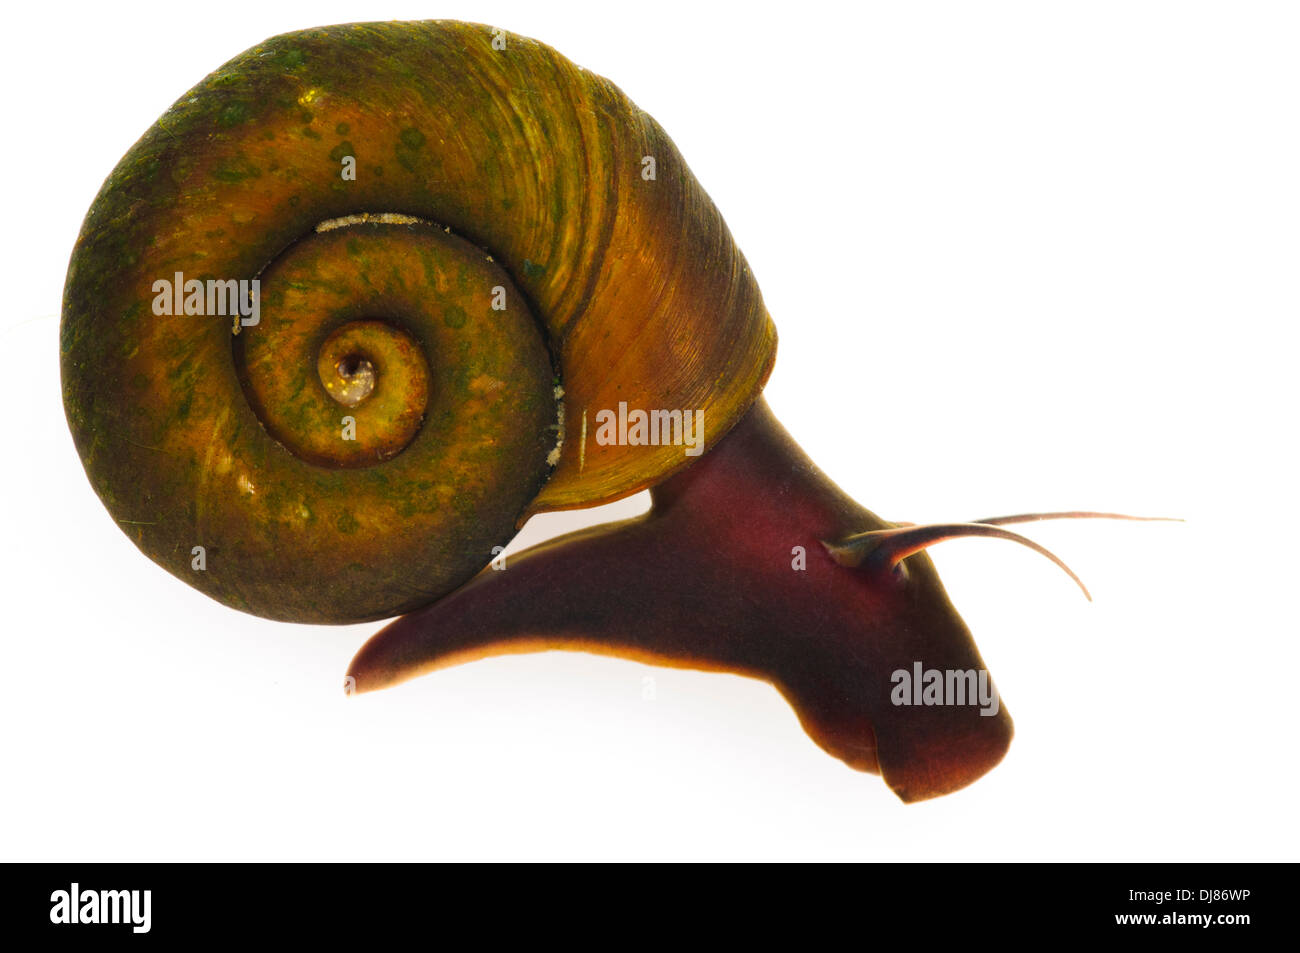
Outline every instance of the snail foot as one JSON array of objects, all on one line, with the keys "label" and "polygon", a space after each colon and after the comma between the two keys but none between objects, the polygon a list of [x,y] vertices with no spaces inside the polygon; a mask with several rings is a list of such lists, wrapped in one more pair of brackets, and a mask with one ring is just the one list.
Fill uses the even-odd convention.
[{"label": "snail foot", "polygon": [[394,620],[365,644],[349,666],[349,684],[359,692],[376,691],[429,672],[489,656],[550,650],[583,651],[675,667],[732,673],[768,681],[789,701],[805,730],[821,747],[855,769],[880,774],[904,802],[933,797],[963,787],[995,766],[1009,746],[1013,723],[994,693],[982,704],[928,705],[920,692],[899,693],[899,674],[960,671],[991,691],[982,661],[967,629],[950,605],[926,554],[911,557],[907,578],[883,577],[837,562],[821,541],[894,526],[854,503],[803,455],[761,399],[712,452],[652,491],[653,507],[643,516],[558,537],[511,557],[505,570],[488,569],[439,601]]}]

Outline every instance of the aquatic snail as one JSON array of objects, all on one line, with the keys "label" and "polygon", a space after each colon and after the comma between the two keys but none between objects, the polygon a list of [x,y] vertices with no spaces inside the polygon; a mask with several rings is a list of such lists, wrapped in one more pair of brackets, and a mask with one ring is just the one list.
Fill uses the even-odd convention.
[{"label": "aquatic snail", "polygon": [[[1013,733],[1005,706],[895,704],[891,673],[914,668],[981,673],[985,665],[923,549],[943,539],[977,535],[1017,541],[1057,558],[1004,526],[1029,519],[1117,514],[1035,514],[937,526],[886,522],[849,499],[802,454],[760,396],[775,359],[776,334],[755,280],[719,214],[664,131],[613,85],[535,41],[476,24],[436,21],[342,25],[276,36],[230,61],[177,101],[121,160],[92,204],[68,267],[61,330],[62,379],[68,423],[92,485],[124,532],[156,563],[225,605],[273,619],[337,624],[398,617],[360,649],[348,672],[360,692],[488,654],[563,648],[748,675],[775,685],[818,745],[856,769],[878,773],[907,802],[951,792],[1000,761]],[[654,505],[644,517],[564,536],[512,557],[502,573],[485,568],[532,514],[611,502],[649,487]]]}]

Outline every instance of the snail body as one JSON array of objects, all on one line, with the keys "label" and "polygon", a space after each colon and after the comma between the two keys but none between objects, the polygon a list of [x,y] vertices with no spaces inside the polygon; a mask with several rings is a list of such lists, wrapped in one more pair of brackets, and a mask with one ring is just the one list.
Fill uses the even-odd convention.
[{"label": "snail body", "polygon": [[[905,801],[935,796],[967,784],[1001,759],[1012,733],[1004,705],[990,718],[966,708],[899,709],[889,703],[890,671],[913,662],[982,671],[978,651],[922,548],[956,536],[1002,537],[1044,550],[1003,527],[1030,519],[1114,514],[1041,514],[931,527],[886,522],[849,499],[802,454],[760,397],[775,356],[776,333],[753,276],[721,217],[663,130],[614,86],[540,43],[473,24],[433,21],[343,25],[276,36],[227,63],[179,100],[122,159],[91,206],[69,264],[61,329],[62,380],[68,424],[92,485],[122,529],[153,561],[225,605],[274,619],[336,624],[400,616],[357,654],[348,682],[365,692],[453,662],[511,650],[581,649],[766,678],[787,696],[812,738],[854,768],[880,773]],[[654,503],[647,517],[554,540],[512,558],[507,572],[480,572],[531,514],[606,503],[650,487]]]}]

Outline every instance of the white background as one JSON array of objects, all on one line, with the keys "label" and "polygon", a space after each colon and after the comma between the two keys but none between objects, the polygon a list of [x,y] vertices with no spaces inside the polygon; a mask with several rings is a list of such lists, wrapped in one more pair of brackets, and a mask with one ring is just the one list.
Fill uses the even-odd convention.
[{"label": "white background", "polygon": [[[477,2],[25,5],[7,15],[4,276],[5,675],[0,710],[0,858],[49,860],[563,858],[1300,859],[1295,813],[1297,703],[1295,373],[1300,211],[1300,21],[1290,4],[1126,3],[669,4],[629,5]],[[1186,517],[1186,524],[1061,523],[1028,528],[1080,572],[1097,600],[1090,605],[1054,567],[1022,548],[980,539],[946,544],[933,554],[1017,724],[1007,759],[970,789],[906,807],[875,777],[853,772],[808,741],[782,698],[762,682],[558,652],[483,661],[355,699],[340,690],[346,663],[374,626],[319,628],[270,623],[218,606],[153,565],[116,529],[88,485],[64,425],[58,382],[57,317],[66,262],[87,207],[115,162],[177,96],[229,58],[271,34],[338,21],[437,17],[482,21],[537,38],[616,82],[667,129],[723,213],[758,278],[782,339],[767,399],[811,456],[854,497],[888,518],[924,521],[1073,507]],[[610,515],[592,512],[535,520],[520,543]],[[620,516],[646,507],[644,496],[614,506]]]}]

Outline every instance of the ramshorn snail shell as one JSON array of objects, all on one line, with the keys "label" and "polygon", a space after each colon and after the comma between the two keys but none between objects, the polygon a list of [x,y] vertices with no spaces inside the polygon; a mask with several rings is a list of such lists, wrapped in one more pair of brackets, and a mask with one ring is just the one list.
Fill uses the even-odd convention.
[{"label": "ramshorn snail shell", "polygon": [[[452,22],[351,24],[278,36],[227,63],[176,102],[117,165],[91,207],[69,267],[62,323],[63,379],[68,420],[91,482],[129,537],[160,565],[228,605],[279,620],[342,623],[392,616],[439,597],[483,567],[530,513],[604,503],[643,489],[690,462],[677,447],[582,443],[584,410],[614,405],[704,410],[708,446],[721,437],[757,397],[774,358],[775,333],[757,288],[722,219],[660,127],[611,84],[536,42],[513,36],[501,51],[488,27]],[[233,333],[234,322],[208,314],[155,315],[155,281],[261,280],[260,320]],[[373,395],[351,407],[332,398],[316,365],[334,365],[338,336],[374,369]],[[206,547],[207,571],[191,570],[193,546]],[[355,418],[354,440],[341,439],[343,416]],[[643,156],[654,159],[654,179],[643,179]],[[346,158],[354,160],[355,179],[341,177]]]}]

